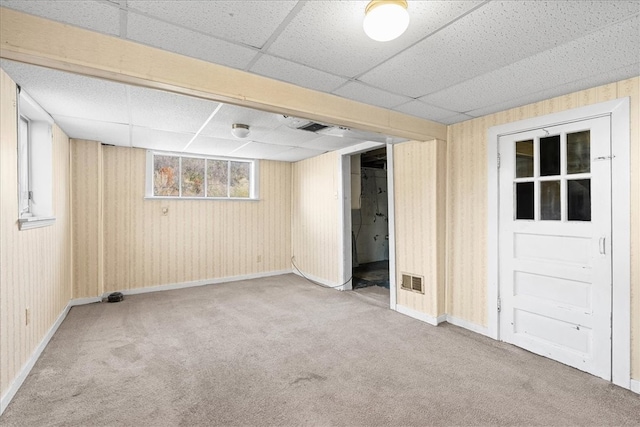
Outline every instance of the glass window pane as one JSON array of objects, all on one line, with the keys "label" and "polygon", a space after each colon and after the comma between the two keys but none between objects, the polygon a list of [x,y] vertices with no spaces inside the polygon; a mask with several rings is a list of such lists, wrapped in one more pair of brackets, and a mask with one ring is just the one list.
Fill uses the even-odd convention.
[{"label": "glass window pane", "polygon": [[527,177],[533,177],[534,169],[534,143],[532,139],[527,141],[520,141],[516,142],[516,178]]},{"label": "glass window pane", "polygon": [[558,135],[540,138],[540,176],[547,176],[560,175],[560,138],[559,134]]},{"label": "glass window pane", "polygon": [[526,182],[524,183],[516,183],[516,219],[523,219],[534,220],[534,182]]},{"label": "glass window pane", "polygon": [[542,181],[540,184],[540,196],[541,220],[561,220],[561,192],[560,181]]},{"label": "glass window pane", "polygon": [[590,173],[590,130],[580,132],[567,134],[567,174],[586,173]]},{"label": "glass window pane", "polygon": [[179,196],[179,157],[155,155],[154,158],[154,181],[153,179],[154,189],[153,194],[156,196]]},{"label": "glass window pane", "polygon": [[571,180],[567,182],[567,191],[568,195],[567,199],[568,209],[568,220],[573,221],[591,221],[591,211],[590,188],[590,179],[583,179],[581,180]]},{"label": "glass window pane", "polygon": [[220,160],[207,160],[207,197],[228,197],[227,186],[228,188],[228,161]]},{"label": "glass window pane", "polygon": [[184,157],[182,159],[182,197],[204,197],[204,185],[205,163],[205,159]]},{"label": "glass window pane", "polygon": [[230,197],[237,197],[246,198],[250,197],[250,163],[244,162],[231,162],[230,173],[230,190],[229,188]]}]

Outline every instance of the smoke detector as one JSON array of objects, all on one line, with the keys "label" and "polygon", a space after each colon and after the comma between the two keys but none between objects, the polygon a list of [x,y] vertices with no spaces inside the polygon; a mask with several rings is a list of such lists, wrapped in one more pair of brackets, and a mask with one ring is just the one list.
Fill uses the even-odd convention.
[{"label": "smoke detector", "polygon": [[244,124],[234,123],[232,126],[231,132],[233,136],[240,139],[245,138],[249,135],[250,131],[249,125]]}]

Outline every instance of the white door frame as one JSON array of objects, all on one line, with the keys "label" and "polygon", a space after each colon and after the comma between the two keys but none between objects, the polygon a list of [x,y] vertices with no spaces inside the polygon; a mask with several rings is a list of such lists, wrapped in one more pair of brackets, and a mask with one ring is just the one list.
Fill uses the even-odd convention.
[{"label": "white door frame", "polygon": [[[380,142],[365,142],[338,151],[339,156],[338,160],[339,176],[338,197],[339,215],[340,221],[338,229],[339,234],[340,254],[339,276],[343,283],[349,281],[341,290],[352,290],[352,284],[350,280],[352,273],[352,243],[350,231],[352,226],[351,221],[351,156],[386,146]],[[387,184],[388,206],[389,254],[390,309],[396,310],[395,248],[395,212],[393,164],[393,144],[386,144],[387,152]]]},{"label": "white door frame", "polygon": [[631,351],[630,276],[630,134],[629,98],[627,97],[548,115],[492,127],[488,131],[487,147],[488,183],[488,236],[487,240],[488,262],[487,284],[488,288],[487,305],[489,337],[500,340],[498,309],[499,285],[499,254],[498,249],[499,212],[498,141],[500,136],[602,116],[611,116],[612,224],[612,270],[613,274],[612,299],[612,382],[627,389],[631,389],[630,364]]}]

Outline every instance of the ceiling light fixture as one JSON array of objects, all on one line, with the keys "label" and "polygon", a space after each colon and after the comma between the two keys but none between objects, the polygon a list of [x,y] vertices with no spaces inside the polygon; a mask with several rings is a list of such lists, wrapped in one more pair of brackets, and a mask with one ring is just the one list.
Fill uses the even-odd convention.
[{"label": "ceiling light fixture", "polygon": [[231,133],[237,138],[246,138],[249,134],[250,132],[249,125],[236,123],[232,124],[232,128]]},{"label": "ceiling light fixture", "polygon": [[392,40],[403,34],[409,25],[409,15],[407,9],[408,5],[406,0],[371,0],[365,9],[365,16],[363,24],[364,31],[371,39],[382,42]]}]

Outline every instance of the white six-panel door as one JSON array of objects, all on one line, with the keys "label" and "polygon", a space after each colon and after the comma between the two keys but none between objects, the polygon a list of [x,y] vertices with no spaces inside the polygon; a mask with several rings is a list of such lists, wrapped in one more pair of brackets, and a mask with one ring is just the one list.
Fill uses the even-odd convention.
[{"label": "white six-panel door", "polygon": [[500,157],[499,180],[499,288],[500,307],[499,322],[500,339],[606,379],[611,379],[611,303],[612,299],[611,272],[611,141],[610,120],[608,116],[499,137],[498,145]]}]

